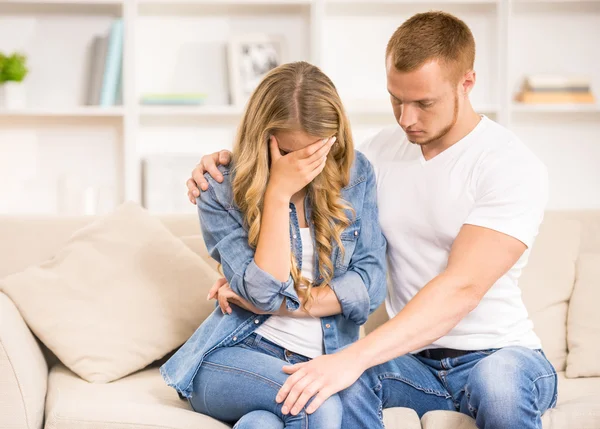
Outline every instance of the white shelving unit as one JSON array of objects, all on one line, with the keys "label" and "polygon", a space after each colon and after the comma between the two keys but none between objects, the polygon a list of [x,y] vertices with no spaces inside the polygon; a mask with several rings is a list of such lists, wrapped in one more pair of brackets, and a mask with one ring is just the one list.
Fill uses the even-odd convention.
[{"label": "white shelving unit", "polygon": [[[104,190],[104,211],[126,199],[146,202],[155,211],[194,211],[185,196],[184,180],[202,154],[230,147],[244,106],[229,106],[225,44],[233,32],[266,32],[284,35],[288,61],[307,60],[319,65],[335,83],[345,103],[357,142],[394,121],[385,86],[384,53],[386,44],[393,31],[411,14],[432,9],[446,10],[466,20],[477,41],[477,84],[471,96],[476,109],[514,130],[548,165],[551,177],[551,208],[600,208],[600,105],[521,105],[512,101],[525,74],[543,72],[588,74],[593,78],[594,92],[600,98],[600,59],[595,50],[600,39],[600,0],[298,0],[0,0],[0,51],[22,50],[28,55],[31,72],[27,79],[28,108],[13,111],[0,108],[0,170],[6,175],[4,182],[12,185],[0,193],[0,213],[61,213],[58,183],[67,179]],[[125,25],[123,76],[123,105],[107,108],[84,106],[84,98],[89,45],[95,35],[106,33],[115,17],[122,17]],[[139,99],[146,92],[208,92],[208,104],[198,107],[140,106]],[[171,186],[172,201],[162,201],[154,187]],[[148,168],[163,175],[164,180],[144,181]]]}]

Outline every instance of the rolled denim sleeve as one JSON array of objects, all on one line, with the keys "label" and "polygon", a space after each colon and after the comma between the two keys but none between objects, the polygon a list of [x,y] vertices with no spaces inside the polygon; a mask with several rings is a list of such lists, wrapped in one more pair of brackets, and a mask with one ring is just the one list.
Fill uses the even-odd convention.
[{"label": "rolled denim sleeve", "polygon": [[258,267],[254,260],[255,251],[248,243],[248,235],[246,230],[243,226],[243,218],[241,212],[224,201],[231,198],[231,189],[230,178],[229,174],[224,174],[224,183],[219,183],[207,176],[209,187],[207,191],[201,193],[197,200],[198,211],[202,233],[208,251],[212,258],[222,265],[224,275],[233,291],[261,310],[267,312],[277,312],[285,298],[288,310],[296,310],[300,305],[291,274],[285,282],[280,281],[267,272]]},{"label": "rolled denim sleeve", "polygon": [[298,296],[295,290],[293,280],[291,274],[286,282],[281,282],[273,277],[272,275],[258,267],[253,258],[246,269],[243,283],[252,287],[256,286],[257,288],[264,284],[275,285],[275,289],[277,285],[281,285],[277,293],[282,296],[280,300],[279,297],[272,297],[271,301],[276,301],[277,305],[273,306],[270,302],[263,302],[261,307],[259,305],[255,304],[258,308],[268,307],[270,308],[264,311],[277,311],[283,299],[287,297],[286,305],[287,309],[293,311],[298,309],[300,305]]},{"label": "rolled denim sleeve", "polygon": [[377,194],[375,173],[371,164],[367,160],[368,170],[362,212],[361,231],[347,271],[343,274],[332,279],[330,285],[339,300],[342,310],[342,315],[359,325],[363,325],[367,320],[369,315],[379,307],[385,299],[387,286],[386,279],[387,274],[386,255],[387,242],[380,228],[377,201]]}]

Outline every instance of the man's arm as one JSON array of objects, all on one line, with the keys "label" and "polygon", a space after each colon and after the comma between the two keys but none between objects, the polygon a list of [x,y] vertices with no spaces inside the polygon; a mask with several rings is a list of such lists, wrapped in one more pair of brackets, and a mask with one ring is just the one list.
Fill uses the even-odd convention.
[{"label": "man's arm", "polygon": [[525,244],[513,237],[484,227],[464,225],[453,243],[446,269],[426,285],[396,316],[362,339],[336,354],[321,356],[306,363],[284,368],[286,372],[292,374],[278,393],[278,402],[285,400],[284,407],[286,412],[297,414],[314,394],[319,392],[306,412],[313,412],[330,396],[351,385],[366,369],[425,346],[445,335],[463,318],[476,307],[484,295],[500,277],[512,267],[527,248]]},{"label": "man's arm", "polygon": [[[526,249],[525,244],[515,238],[493,230],[473,225],[464,225],[453,244],[446,270],[427,284],[394,318],[371,333],[362,344],[356,344],[356,352],[360,361],[365,369],[426,346],[447,334],[469,313],[476,308],[483,297],[496,281],[514,265]],[[394,337],[394,341],[388,340]]]}]

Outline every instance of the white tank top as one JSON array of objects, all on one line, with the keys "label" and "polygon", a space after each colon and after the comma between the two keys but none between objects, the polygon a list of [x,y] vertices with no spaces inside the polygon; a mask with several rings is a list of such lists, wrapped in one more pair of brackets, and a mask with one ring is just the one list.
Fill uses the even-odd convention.
[{"label": "white tank top", "polygon": [[[292,352],[311,358],[313,358],[323,354],[323,334],[320,318],[313,318],[307,317],[299,318],[279,316],[273,315],[254,332]],[[312,282],[314,261],[314,249],[312,239],[309,228],[301,228],[302,256],[302,275],[308,280]]]}]

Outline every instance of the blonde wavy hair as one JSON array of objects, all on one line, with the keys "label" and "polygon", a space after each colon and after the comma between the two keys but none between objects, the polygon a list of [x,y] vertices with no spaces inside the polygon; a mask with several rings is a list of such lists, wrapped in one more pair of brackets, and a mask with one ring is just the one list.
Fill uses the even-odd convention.
[{"label": "blonde wavy hair", "polygon": [[[333,277],[334,267],[331,257],[333,242],[337,243],[343,256],[344,249],[340,237],[342,231],[352,223],[354,211],[341,197],[341,190],[350,181],[350,171],[354,158],[354,149],[349,122],[334,84],[318,67],[305,62],[295,62],[282,65],[270,71],[251,95],[238,130],[233,149],[232,187],[235,203],[242,211],[248,232],[248,243],[255,248],[258,241],[264,197],[270,173],[269,139],[271,135],[279,131],[301,130],[312,136],[326,138],[337,135],[336,143],[329,152],[324,170],[308,185],[307,192],[312,208],[312,220],[314,227],[319,264],[318,271],[323,280],[322,284],[328,284]],[[312,284],[302,276],[294,256],[290,248],[291,272],[295,289],[304,302],[304,308],[308,310],[311,299]]]}]

